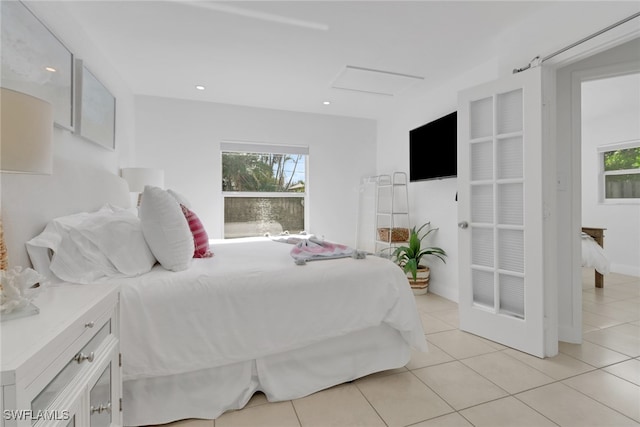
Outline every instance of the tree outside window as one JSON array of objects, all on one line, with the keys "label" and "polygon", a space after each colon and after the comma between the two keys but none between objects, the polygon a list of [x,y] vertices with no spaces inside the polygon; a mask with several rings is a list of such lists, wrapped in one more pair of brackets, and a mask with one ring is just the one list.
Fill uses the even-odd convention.
[{"label": "tree outside window", "polygon": [[619,143],[600,147],[602,174],[603,197],[605,201],[618,201],[622,200],[629,201],[636,200],[640,201],[640,141],[629,141],[631,142]]},{"label": "tree outside window", "polygon": [[[224,205],[225,238],[256,236],[268,234],[279,234],[284,232],[295,233],[305,230],[306,168],[307,154],[297,152],[287,153],[287,147],[277,146],[265,146],[264,149],[270,149],[278,152],[255,152],[255,144],[248,146],[244,144],[224,144],[222,152],[222,186]],[[251,151],[241,151],[244,149],[254,149]]]}]

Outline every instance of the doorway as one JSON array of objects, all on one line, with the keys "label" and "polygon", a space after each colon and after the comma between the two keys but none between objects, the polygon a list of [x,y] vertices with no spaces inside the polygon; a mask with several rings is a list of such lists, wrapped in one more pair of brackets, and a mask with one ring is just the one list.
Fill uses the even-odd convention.
[{"label": "doorway", "polygon": [[580,231],[583,225],[582,176],[582,119],[581,106],[583,82],[632,74],[640,71],[640,37],[558,69],[556,75],[556,138],[557,172],[558,246],[558,337],[561,342],[582,343],[582,266]]}]

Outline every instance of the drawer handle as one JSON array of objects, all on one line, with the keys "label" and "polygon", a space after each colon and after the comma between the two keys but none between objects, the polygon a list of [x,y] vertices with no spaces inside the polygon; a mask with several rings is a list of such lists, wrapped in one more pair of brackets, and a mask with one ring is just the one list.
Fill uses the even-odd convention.
[{"label": "drawer handle", "polygon": [[91,406],[90,409],[90,414],[98,413],[99,414],[103,412],[111,412],[111,402],[106,403],[108,404],[101,404],[97,407]]},{"label": "drawer handle", "polygon": [[92,352],[88,355],[83,354],[82,352],[80,353],[74,357],[74,359],[77,363],[81,363],[86,360],[87,361],[91,363],[94,359],[94,352]]},{"label": "drawer handle", "polygon": [[95,326],[95,322],[93,321],[91,321],[87,323],[86,322],[84,326],[87,328],[93,328]]}]

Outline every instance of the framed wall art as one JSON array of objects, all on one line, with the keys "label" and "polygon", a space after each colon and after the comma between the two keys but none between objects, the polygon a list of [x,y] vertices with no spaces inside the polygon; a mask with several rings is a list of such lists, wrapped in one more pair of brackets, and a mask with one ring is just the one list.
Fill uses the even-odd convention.
[{"label": "framed wall art", "polygon": [[54,120],[57,125],[70,130],[74,128],[73,101],[73,55],[57,37],[20,1],[0,1],[1,31],[1,71],[0,86],[37,97],[51,103],[53,107]]},{"label": "framed wall art", "polygon": [[86,139],[91,141],[111,150],[115,150],[115,119],[116,99],[109,91],[86,67],[81,60],[76,59],[76,118],[75,133]]}]

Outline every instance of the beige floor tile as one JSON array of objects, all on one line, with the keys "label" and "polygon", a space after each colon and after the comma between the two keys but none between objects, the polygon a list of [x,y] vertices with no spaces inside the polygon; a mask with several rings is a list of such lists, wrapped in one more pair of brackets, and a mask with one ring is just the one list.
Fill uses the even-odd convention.
[{"label": "beige floor tile", "polygon": [[455,360],[454,359],[434,344],[428,341],[428,353],[412,350],[410,362],[406,366],[407,369],[412,370],[443,363]]},{"label": "beige floor tile", "polygon": [[411,425],[410,427],[474,427],[463,417],[457,413],[449,414]]},{"label": "beige floor tile", "polygon": [[435,317],[456,328],[459,328],[459,312],[457,308],[452,310],[446,310],[431,312],[429,314],[434,317]]},{"label": "beige floor tile", "polygon": [[461,361],[466,365],[500,387],[512,394],[553,382],[553,378],[514,358],[502,352],[497,352],[469,358]]},{"label": "beige floor tile", "polygon": [[420,315],[425,335],[426,334],[436,333],[449,330],[458,329],[452,325],[445,322],[427,313],[420,313]]},{"label": "beige floor tile", "polygon": [[471,334],[463,332],[459,330],[452,330],[428,335],[428,340],[435,344],[448,354],[457,359],[462,359],[488,353],[494,352],[497,350],[483,341],[484,340]]},{"label": "beige floor tile", "polygon": [[279,402],[260,405],[235,411],[226,412],[215,420],[215,427],[281,427],[290,426],[301,427],[291,402],[290,400],[285,402]]},{"label": "beige floor tile", "polygon": [[634,322],[640,318],[640,313],[633,310],[625,310],[612,306],[613,303],[606,304],[590,303],[583,301],[582,306],[583,313],[586,311],[617,320],[624,323],[629,322]]},{"label": "beige floor tile", "polygon": [[293,401],[294,408],[303,427],[346,427],[351,426],[374,427],[386,425],[354,384],[348,384],[328,389]]},{"label": "beige floor tile", "polygon": [[607,283],[612,285],[625,284],[633,284],[640,285],[640,278],[633,276],[626,275],[618,273],[611,273],[606,275]]},{"label": "beige floor tile", "polygon": [[582,361],[586,363],[599,368],[621,362],[629,359],[629,356],[619,353],[602,346],[590,342],[585,340],[580,344],[573,344],[562,342],[559,343],[559,351]]},{"label": "beige floor tile", "polygon": [[640,327],[629,324],[624,324],[582,334],[585,340],[608,348],[618,352],[632,357],[636,357],[640,356]]},{"label": "beige floor tile", "polygon": [[490,381],[458,361],[454,361],[448,363],[416,370],[412,372],[455,409],[458,410],[482,403],[508,395],[508,393],[494,384]]},{"label": "beige floor tile", "polygon": [[460,411],[460,413],[476,427],[535,427],[556,426],[556,424],[512,396],[500,399]]},{"label": "beige floor tile", "polygon": [[585,290],[582,295],[583,302],[598,303],[606,303],[618,301],[617,299],[607,296],[602,293],[597,293],[594,291],[589,290]]},{"label": "beige floor tile", "polygon": [[170,427],[214,427],[214,420],[192,419],[188,419],[184,420],[180,420],[168,424],[164,424],[163,426]]},{"label": "beige floor tile", "polygon": [[[621,300],[605,304],[608,307],[612,307],[616,309],[633,312],[640,318],[640,298],[636,298]],[[638,319],[633,319],[636,320]]]},{"label": "beige floor tile", "polygon": [[592,399],[562,383],[554,383],[515,395],[520,400],[530,407],[559,425],[565,427],[610,427],[637,426],[636,422],[616,411]]},{"label": "beige floor tile", "polygon": [[561,353],[553,357],[549,357],[543,359],[520,352],[512,349],[507,349],[504,353],[521,361],[554,379],[559,380],[584,373],[595,369],[594,367],[568,355]]},{"label": "beige floor tile", "polygon": [[[616,313],[614,308],[607,309],[607,304],[601,304],[589,302],[583,300],[583,310],[594,311],[598,313],[612,317],[617,314],[619,319],[628,321],[637,320],[633,313]],[[638,296],[632,291],[622,288],[618,288],[611,286],[605,289],[594,289],[594,294],[601,295],[612,298],[616,300],[630,300]]]},{"label": "beige floor tile", "polygon": [[640,297],[640,281],[638,280],[637,280],[632,282],[616,285],[616,289],[619,289],[624,291],[631,292],[630,293]]},{"label": "beige floor tile", "polygon": [[574,377],[563,381],[563,383],[610,407],[639,422],[640,422],[640,387],[616,376],[602,370],[596,371]]},{"label": "beige floor tile", "polygon": [[582,314],[582,321],[583,323],[598,329],[601,329],[621,324],[625,322],[591,312],[585,310]]},{"label": "beige floor tile", "polygon": [[510,347],[508,347],[501,344],[482,337],[479,337],[475,336],[485,343],[491,347],[497,350],[504,350]]},{"label": "beige floor tile", "polygon": [[590,325],[583,323],[582,329],[583,333],[583,334],[589,332],[595,331],[600,329],[600,328]]},{"label": "beige floor tile", "polygon": [[453,412],[452,408],[434,392],[410,372],[408,372],[377,378],[367,378],[358,380],[354,382],[376,411],[390,427],[405,426]]},{"label": "beige floor tile", "polygon": [[437,295],[430,293],[423,295],[415,296],[416,304],[419,311],[428,313],[431,312],[446,310],[453,310],[458,308],[457,303],[446,299]]},{"label": "beige floor tile", "polygon": [[636,359],[632,359],[627,361],[608,366],[604,370],[610,373],[626,380],[640,386],[640,360]]}]

